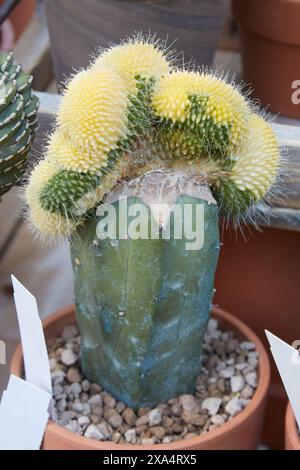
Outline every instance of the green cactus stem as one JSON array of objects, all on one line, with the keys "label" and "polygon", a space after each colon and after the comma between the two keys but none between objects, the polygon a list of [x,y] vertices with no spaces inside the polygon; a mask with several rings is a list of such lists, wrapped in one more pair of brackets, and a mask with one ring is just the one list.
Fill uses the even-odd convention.
[{"label": "green cactus stem", "polygon": [[[96,238],[97,219],[92,218],[72,237],[71,250],[75,279],[77,318],[81,334],[81,366],[88,379],[101,384],[108,391],[131,407],[152,406],[183,393],[194,393],[196,380],[201,368],[200,360],[203,337],[209,316],[213,291],[214,277],[219,251],[218,208],[207,187],[192,183],[189,177],[179,173],[171,175],[160,171],[154,171],[142,177],[117,187],[111,192],[107,201],[115,207],[118,219],[121,210],[118,195],[127,196],[128,209],[138,202],[149,208],[159,194],[163,194],[162,201],[170,206],[176,201],[178,208],[202,206],[204,215],[204,242],[202,248],[197,250],[187,250],[188,238],[176,239],[173,225],[179,221],[171,215],[169,221],[171,239],[136,239],[100,240]],[[163,223],[157,221],[157,227],[162,234]],[[154,216],[149,209],[149,227]],[[192,221],[196,223],[194,213]]]},{"label": "green cactus stem", "polygon": [[0,197],[10,189],[22,176],[26,165],[29,151],[37,126],[37,112],[39,101],[37,97],[31,95],[31,89],[32,77],[24,72],[19,65],[14,64],[13,53],[0,53]]}]

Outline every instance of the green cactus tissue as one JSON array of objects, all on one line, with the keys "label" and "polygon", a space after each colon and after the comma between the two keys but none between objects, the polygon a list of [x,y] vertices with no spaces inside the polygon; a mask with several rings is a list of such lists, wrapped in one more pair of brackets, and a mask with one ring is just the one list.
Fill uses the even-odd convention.
[{"label": "green cactus tissue", "polygon": [[219,252],[219,216],[228,217],[236,221],[254,213],[256,205],[276,194],[280,167],[280,152],[272,128],[234,84],[205,70],[185,70],[177,66],[172,55],[157,41],[146,40],[139,36],[102,51],[89,67],[70,78],[66,84],[54,132],[49,138],[44,159],[33,170],[26,191],[29,219],[35,230],[43,237],[50,238],[69,235],[74,270],[77,319],[81,335],[81,367],[88,378],[96,382],[131,407],[151,406],[180,394],[193,392],[201,366],[202,342],[209,316],[214,288],[214,278]]},{"label": "green cactus tissue", "polygon": [[4,194],[22,177],[26,165],[30,147],[37,127],[37,111],[39,103],[38,98],[32,95],[31,90],[32,77],[24,72],[20,66],[15,64],[12,53],[0,53],[0,197]]}]

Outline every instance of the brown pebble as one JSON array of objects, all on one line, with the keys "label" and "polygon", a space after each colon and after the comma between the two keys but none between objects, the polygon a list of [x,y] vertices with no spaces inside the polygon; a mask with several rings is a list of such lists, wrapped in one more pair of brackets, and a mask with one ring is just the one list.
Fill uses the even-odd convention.
[{"label": "brown pebble", "polygon": [[100,423],[101,419],[98,415],[93,414],[90,416],[92,423],[96,425]]},{"label": "brown pebble", "polygon": [[224,393],[226,389],[225,384],[225,380],[222,378],[219,380],[217,385],[220,392]]},{"label": "brown pebble", "polygon": [[240,396],[244,399],[248,399],[252,397],[254,392],[254,391],[251,386],[247,384],[243,389],[241,392]]},{"label": "brown pebble", "polygon": [[179,402],[177,398],[173,398],[169,400],[168,399],[168,404],[172,406],[173,405],[178,404]]},{"label": "brown pebble", "polygon": [[122,402],[118,402],[116,406],[116,409],[118,413],[122,414],[126,407],[126,405]]},{"label": "brown pebble", "polygon": [[122,435],[125,434],[126,431],[130,429],[130,426],[123,422],[119,428],[119,431]]},{"label": "brown pebble", "polygon": [[100,385],[93,383],[90,386],[90,391],[91,395],[95,395],[100,393],[102,389]]},{"label": "brown pebble", "polygon": [[104,417],[107,422],[111,425],[113,429],[117,429],[118,428],[122,425],[123,421],[122,417],[121,416],[115,409],[111,408],[107,408],[104,412]]},{"label": "brown pebble", "polygon": [[125,409],[123,412],[122,416],[124,420],[129,426],[133,427],[135,424],[137,420],[137,417],[133,410],[129,408],[125,408]]},{"label": "brown pebble", "polygon": [[203,426],[205,423],[207,419],[207,417],[208,416],[199,414],[200,415],[194,415],[186,413],[183,413],[182,418],[183,419],[185,423],[194,425],[199,426]]},{"label": "brown pebble", "polygon": [[150,427],[149,430],[151,433],[153,435],[158,439],[162,440],[165,436],[166,434],[166,430],[161,426],[152,426],[154,427]]},{"label": "brown pebble", "polygon": [[197,431],[197,427],[195,425],[191,424],[187,424],[187,430],[191,433],[193,433]]},{"label": "brown pebble", "polygon": [[172,406],[172,413],[173,415],[178,417],[179,416],[181,415],[182,410],[180,405],[178,404],[176,404]]},{"label": "brown pebble", "polygon": [[169,417],[165,416],[163,416],[162,419],[162,425],[166,428],[168,429],[169,428],[173,425],[173,419]]},{"label": "brown pebble", "polygon": [[113,430],[112,428],[106,421],[102,420],[97,427],[103,435],[105,439],[109,439],[112,435],[113,434]]},{"label": "brown pebble", "polygon": [[151,434],[150,434],[149,430],[146,431],[141,434],[141,439],[146,439],[151,438]]},{"label": "brown pebble", "polygon": [[147,425],[142,425],[140,426],[139,426],[135,428],[136,430],[136,434],[139,435],[146,431],[148,429]]},{"label": "brown pebble", "polygon": [[184,432],[184,426],[178,423],[177,425],[176,423],[173,429],[173,432],[176,434],[182,434],[180,433]]},{"label": "brown pebble", "polygon": [[138,427],[143,425],[148,424],[148,416],[149,415],[145,414],[141,416],[136,420],[135,426]]},{"label": "brown pebble", "polygon": [[108,407],[111,408],[115,408],[116,404],[116,400],[107,392],[103,391],[101,394],[102,399],[104,404]]},{"label": "brown pebble", "polygon": [[80,373],[77,368],[73,368],[73,367],[69,369],[67,373],[67,380],[71,383],[80,383],[82,379],[82,377]]},{"label": "brown pebble", "polygon": [[87,393],[81,393],[80,396],[80,402],[83,403],[87,403],[90,397],[89,396]]},{"label": "brown pebble", "polygon": [[98,415],[96,416],[102,417],[103,413],[103,407],[100,405],[92,405],[91,407],[93,415]]},{"label": "brown pebble", "polygon": [[119,443],[121,438],[121,434],[118,432],[116,432],[112,434],[112,442],[117,443]]},{"label": "brown pebble", "polygon": [[139,408],[138,412],[138,416],[141,417],[145,415],[151,411],[150,408],[141,407],[143,408]]}]

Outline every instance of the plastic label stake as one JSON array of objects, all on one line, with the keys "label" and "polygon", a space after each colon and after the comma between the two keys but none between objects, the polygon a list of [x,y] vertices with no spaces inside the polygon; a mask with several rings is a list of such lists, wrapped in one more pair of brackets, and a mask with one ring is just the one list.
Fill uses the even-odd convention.
[{"label": "plastic label stake", "polygon": [[289,399],[297,422],[300,429],[300,357],[298,351],[293,347],[282,340],[267,330],[265,332],[271,347],[271,351],[284,385]]},{"label": "plastic label stake", "polygon": [[51,399],[51,394],[42,390],[11,374],[7,389],[3,394],[0,407],[0,450],[39,450],[41,445],[45,429],[49,416],[48,409]]},{"label": "plastic label stake", "polygon": [[[31,384],[47,392],[52,396],[52,390],[50,368],[46,344],[42,324],[39,315],[35,297],[12,275],[11,277],[14,290],[14,297],[16,308],[20,332],[24,359],[25,373],[26,380]],[[50,417],[54,420],[52,397],[49,408]]]}]

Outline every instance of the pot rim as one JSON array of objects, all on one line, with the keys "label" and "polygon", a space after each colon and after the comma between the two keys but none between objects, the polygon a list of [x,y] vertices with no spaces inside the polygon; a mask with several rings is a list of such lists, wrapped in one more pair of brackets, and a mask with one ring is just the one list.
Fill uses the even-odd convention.
[{"label": "pot rim", "polygon": [[300,45],[299,23],[300,21],[300,5],[299,0],[266,0],[258,2],[253,0],[233,0],[232,8],[235,16],[243,31],[244,30],[260,36],[275,42],[296,46]]},{"label": "pot rim", "polygon": [[292,448],[296,450],[300,450],[300,437],[297,429],[297,425],[292,408],[292,407],[289,401],[286,409],[285,422],[286,441],[288,438],[288,444],[292,446]]},{"label": "pot rim", "polygon": [[[189,448],[197,444],[203,444],[217,439],[225,433],[229,435],[254,412],[260,406],[268,391],[270,382],[270,365],[267,353],[261,341],[255,333],[243,322],[229,313],[218,307],[214,307],[211,312],[213,317],[217,317],[221,322],[229,325],[242,337],[254,343],[259,354],[259,379],[257,388],[249,404],[237,415],[221,426],[207,433],[189,439],[176,441],[171,443],[147,445],[137,444],[116,444],[110,441],[97,441],[78,435],[67,430],[50,420],[48,422],[45,432],[53,434],[63,442],[68,442],[72,441],[73,445],[90,450],[161,450],[177,450]],[[75,313],[75,306],[71,304],[59,310],[55,313],[44,320],[43,325],[44,329],[66,317]],[[12,357],[10,373],[20,377],[22,373],[23,364],[22,366],[23,357],[21,344],[19,344],[16,349]]]}]

